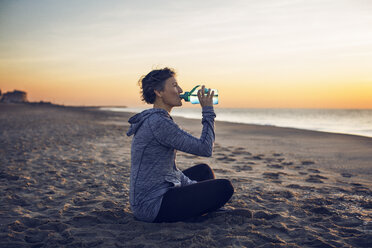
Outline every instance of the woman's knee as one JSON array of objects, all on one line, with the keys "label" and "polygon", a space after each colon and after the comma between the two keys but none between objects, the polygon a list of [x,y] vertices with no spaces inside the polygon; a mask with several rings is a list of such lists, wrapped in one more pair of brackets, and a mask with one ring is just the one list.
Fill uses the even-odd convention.
[{"label": "woman's knee", "polygon": [[219,185],[220,185],[221,189],[224,193],[228,199],[230,199],[234,192],[234,188],[232,184],[229,180],[225,179],[215,179],[217,180]]},{"label": "woman's knee", "polygon": [[198,164],[193,167],[196,167],[201,170],[212,170],[208,164],[202,163],[200,164]]},{"label": "woman's knee", "polygon": [[214,179],[215,177],[213,170],[208,164],[203,163],[201,164],[196,165],[200,170],[204,171],[204,174],[208,176],[207,177],[206,179]]}]

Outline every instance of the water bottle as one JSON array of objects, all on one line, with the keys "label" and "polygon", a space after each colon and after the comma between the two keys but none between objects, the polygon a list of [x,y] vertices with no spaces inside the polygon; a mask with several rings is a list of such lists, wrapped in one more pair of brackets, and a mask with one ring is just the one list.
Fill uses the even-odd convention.
[{"label": "water bottle", "polygon": [[[199,100],[198,98],[197,91],[196,89],[200,87],[200,85],[196,85],[190,92],[185,92],[184,94],[180,95],[180,98],[185,100],[186,102],[190,102],[193,104],[199,104]],[[212,89],[210,90],[214,92],[213,100],[213,104],[218,104],[218,90],[216,89]],[[208,92],[208,90],[206,87],[205,89],[205,94],[209,93]]]}]

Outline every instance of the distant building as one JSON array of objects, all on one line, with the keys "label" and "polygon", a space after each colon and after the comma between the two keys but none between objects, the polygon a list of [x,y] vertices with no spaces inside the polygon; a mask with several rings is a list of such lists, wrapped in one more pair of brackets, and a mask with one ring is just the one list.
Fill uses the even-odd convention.
[{"label": "distant building", "polygon": [[27,102],[27,93],[23,91],[15,90],[12,92],[8,92],[1,95],[0,102],[7,103],[22,103]]}]

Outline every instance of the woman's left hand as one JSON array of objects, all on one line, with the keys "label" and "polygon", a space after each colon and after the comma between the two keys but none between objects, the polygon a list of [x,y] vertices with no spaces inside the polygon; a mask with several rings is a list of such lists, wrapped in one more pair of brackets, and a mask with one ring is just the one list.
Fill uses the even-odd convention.
[{"label": "woman's left hand", "polygon": [[214,91],[211,92],[211,90],[209,87],[207,94],[205,94],[205,87],[204,84],[200,90],[199,89],[197,94],[198,96],[198,97],[201,107],[209,106],[213,106],[213,101]]}]

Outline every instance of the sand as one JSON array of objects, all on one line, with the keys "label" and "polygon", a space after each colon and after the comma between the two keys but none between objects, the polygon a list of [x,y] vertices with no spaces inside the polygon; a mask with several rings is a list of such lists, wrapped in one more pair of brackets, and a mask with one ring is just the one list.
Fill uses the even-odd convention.
[{"label": "sand", "polygon": [[[141,222],[134,219],[129,207],[130,139],[125,134],[128,128],[127,120],[132,114],[101,111],[94,108],[50,106],[46,105],[0,104],[0,247],[372,247],[372,138],[283,128],[216,122],[216,142],[212,158],[203,158],[181,152],[177,153],[178,168],[184,169],[201,162],[207,163],[215,170],[216,178],[230,178],[235,188],[235,194],[223,210],[183,222],[154,224]],[[199,135],[201,128],[200,120],[174,118],[179,125],[195,135]]]}]

